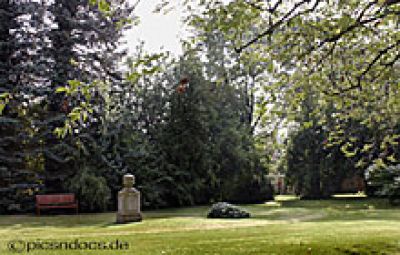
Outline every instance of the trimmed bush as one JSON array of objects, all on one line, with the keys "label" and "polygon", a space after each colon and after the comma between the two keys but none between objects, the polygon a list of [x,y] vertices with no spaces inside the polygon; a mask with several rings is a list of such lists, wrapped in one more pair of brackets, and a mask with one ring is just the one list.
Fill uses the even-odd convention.
[{"label": "trimmed bush", "polygon": [[248,218],[250,217],[250,213],[238,207],[228,203],[224,202],[218,202],[220,203],[213,204],[207,215],[208,218]]}]

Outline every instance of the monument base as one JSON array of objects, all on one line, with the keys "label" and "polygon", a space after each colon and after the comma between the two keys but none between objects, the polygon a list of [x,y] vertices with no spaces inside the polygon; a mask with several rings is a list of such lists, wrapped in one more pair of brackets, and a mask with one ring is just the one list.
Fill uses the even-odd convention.
[{"label": "monument base", "polygon": [[124,215],[117,213],[117,219],[116,223],[120,224],[134,222],[138,222],[142,221],[142,216],[139,212],[139,214],[129,215]]}]

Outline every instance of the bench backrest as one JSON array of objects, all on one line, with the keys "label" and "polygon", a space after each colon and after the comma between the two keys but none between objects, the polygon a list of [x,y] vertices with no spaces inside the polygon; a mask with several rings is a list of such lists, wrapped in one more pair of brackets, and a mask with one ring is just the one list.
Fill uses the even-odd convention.
[{"label": "bench backrest", "polygon": [[55,204],[70,203],[74,203],[75,201],[75,195],[73,194],[53,194],[49,195],[36,195],[36,200],[37,204]]}]

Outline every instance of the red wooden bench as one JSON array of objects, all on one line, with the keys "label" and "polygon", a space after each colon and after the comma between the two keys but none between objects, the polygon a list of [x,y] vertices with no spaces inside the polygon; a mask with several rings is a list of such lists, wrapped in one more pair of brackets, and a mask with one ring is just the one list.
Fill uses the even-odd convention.
[{"label": "red wooden bench", "polygon": [[40,215],[40,210],[43,209],[64,208],[75,208],[77,214],[78,212],[78,202],[76,199],[74,194],[50,194],[48,195],[36,195],[36,211],[37,215]]}]

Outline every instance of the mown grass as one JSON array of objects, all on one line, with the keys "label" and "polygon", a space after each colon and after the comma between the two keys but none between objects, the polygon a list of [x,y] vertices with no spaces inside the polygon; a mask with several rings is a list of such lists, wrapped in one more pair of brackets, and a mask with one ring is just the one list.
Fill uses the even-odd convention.
[{"label": "mown grass", "polygon": [[175,209],[168,209],[144,212],[144,221],[139,223],[115,225],[115,213],[70,215],[34,216],[0,216],[0,254],[16,254],[7,248],[9,241],[36,242],[53,241],[62,242],[79,240],[79,242],[98,241],[112,242],[116,240],[129,243],[129,250],[34,250],[24,254],[102,254],[107,255],[130,254],[136,255],[149,254],[400,254],[400,212],[399,208],[389,206],[385,200],[371,199],[361,197],[353,198],[344,196],[329,200],[303,201],[288,197],[281,197],[276,201],[263,204],[242,206],[252,213],[253,218],[237,220],[205,218],[208,208],[204,206]]}]

